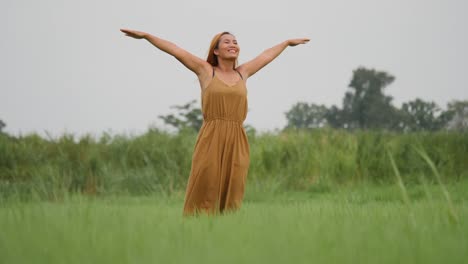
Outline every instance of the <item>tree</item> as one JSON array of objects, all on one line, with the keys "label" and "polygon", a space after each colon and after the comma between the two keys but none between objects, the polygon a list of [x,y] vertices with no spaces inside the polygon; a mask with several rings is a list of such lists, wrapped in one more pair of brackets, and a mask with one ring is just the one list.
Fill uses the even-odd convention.
[{"label": "tree", "polygon": [[396,117],[396,108],[391,105],[392,97],[384,94],[384,88],[391,84],[395,79],[395,77],[385,72],[372,69],[368,69],[361,67],[353,71],[353,76],[349,85],[350,91],[346,92],[343,102],[343,109],[341,115],[345,126],[351,129],[356,128],[366,129],[385,128],[392,128],[396,125],[395,122],[390,122]]},{"label": "tree", "polygon": [[328,125],[334,128],[348,128],[346,121],[346,116],[345,112],[341,109],[334,105],[327,111],[327,112],[325,116]]},{"label": "tree", "polygon": [[171,114],[163,116],[161,115],[157,117],[162,118],[165,123],[174,127],[179,131],[186,129],[192,129],[196,131],[200,130],[203,120],[202,113],[201,109],[195,106],[197,101],[193,100],[181,106],[172,106],[170,107],[177,110],[177,114]]},{"label": "tree", "polygon": [[[178,130],[179,132],[186,129],[193,130],[197,132],[199,131],[203,123],[203,116],[201,108],[196,107],[197,100],[193,100],[183,105],[170,107],[177,110],[177,114],[170,114],[163,116],[164,115],[157,116],[160,118],[168,125],[172,126]],[[256,130],[253,126],[248,124],[244,124],[244,128],[246,132],[249,136],[255,136]]]},{"label": "tree", "polygon": [[4,121],[0,119],[0,133],[3,133],[3,129],[6,127],[6,123],[4,122],[2,122]]},{"label": "tree", "polygon": [[448,120],[446,124],[447,129],[452,130],[467,131],[468,129],[468,100],[460,101],[454,100],[456,101],[453,101],[448,104],[448,108],[446,114]]},{"label": "tree", "polygon": [[304,102],[299,102],[292,106],[292,107],[289,111],[285,113],[288,123],[286,128],[318,128],[323,127],[327,123],[326,118],[328,110],[324,105],[308,104]]},{"label": "tree", "polygon": [[417,98],[416,99],[403,104],[401,110],[403,114],[403,131],[418,131],[423,130],[434,131],[438,130],[444,126],[444,122],[443,118],[441,114],[441,110],[438,105],[434,102],[426,102],[421,99]]}]

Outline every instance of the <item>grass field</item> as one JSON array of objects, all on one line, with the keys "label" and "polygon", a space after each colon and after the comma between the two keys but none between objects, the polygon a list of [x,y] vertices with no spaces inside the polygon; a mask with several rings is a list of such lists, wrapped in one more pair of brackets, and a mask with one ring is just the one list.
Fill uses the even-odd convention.
[{"label": "grass field", "polygon": [[[87,136],[76,138],[71,135],[64,135],[55,139],[45,139],[33,134],[15,138],[0,134],[0,200],[18,192],[25,196],[33,192],[45,199],[70,192],[82,192],[90,194],[105,195],[121,193],[136,195],[163,193],[170,195],[185,188],[190,170],[194,144],[197,136],[194,132],[172,134],[157,130],[150,130],[146,133],[138,136],[115,135],[103,135],[100,139]],[[468,179],[468,133],[458,133],[442,131],[437,133],[418,132],[401,134],[375,131],[358,131],[352,132],[337,130],[321,129],[306,131],[287,131],[275,133],[268,133],[248,136],[251,149],[249,172],[248,176],[251,183],[263,185],[267,182],[275,185],[268,188],[284,191],[308,191],[320,185],[353,185],[365,183],[390,184],[395,183],[395,171],[390,161],[392,157],[405,183],[421,183],[421,175],[425,175],[425,181],[432,183],[436,182],[433,171],[426,160],[417,151],[425,153],[433,162],[444,182],[455,182]]]},{"label": "grass field", "polygon": [[212,217],[205,216],[186,218],[182,217],[183,192],[164,197],[157,195],[135,197],[129,196],[115,196],[93,197],[78,195],[68,195],[57,201],[20,201],[13,198],[0,201],[0,263],[215,263],[468,263],[468,182],[448,184],[447,189],[453,204],[454,216],[450,211],[447,199],[438,185],[427,186],[419,185],[406,188],[409,202],[402,198],[402,190],[396,185],[335,188],[305,192],[260,192],[250,185],[242,209],[235,213]]}]

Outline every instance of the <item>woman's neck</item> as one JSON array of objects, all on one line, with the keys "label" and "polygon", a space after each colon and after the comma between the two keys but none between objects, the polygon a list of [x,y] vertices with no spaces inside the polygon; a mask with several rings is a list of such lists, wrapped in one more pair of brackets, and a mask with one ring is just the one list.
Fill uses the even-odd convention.
[{"label": "woman's neck", "polygon": [[226,60],[218,60],[218,65],[216,66],[220,71],[225,72],[231,72],[234,68],[235,63],[234,61]]}]

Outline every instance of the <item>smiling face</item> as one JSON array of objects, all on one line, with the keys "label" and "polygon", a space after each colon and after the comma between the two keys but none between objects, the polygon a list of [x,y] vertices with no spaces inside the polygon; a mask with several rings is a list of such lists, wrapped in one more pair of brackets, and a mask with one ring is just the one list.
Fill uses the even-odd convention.
[{"label": "smiling face", "polygon": [[218,58],[226,60],[235,60],[238,58],[239,54],[240,48],[235,37],[233,35],[229,34],[225,34],[220,37],[217,47],[214,50],[214,54],[219,57]]}]

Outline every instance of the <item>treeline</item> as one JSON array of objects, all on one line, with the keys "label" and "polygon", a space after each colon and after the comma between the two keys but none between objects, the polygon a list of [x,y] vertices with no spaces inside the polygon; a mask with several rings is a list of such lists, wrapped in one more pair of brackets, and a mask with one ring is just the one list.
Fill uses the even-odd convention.
[{"label": "treeline", "polygon": [[[361,67],[353,71],[353,75],[347,91],[344,95],[341,107],[334,105],[330,107],[319,104],[304,102],[299,102],[294,105],[285,113],[287,121],[286,129],[310,129],[327,127],[350,130],[381,130],[403,132],[448,130],[457,131],[468,131],[468,100],[455,100],[450,102],[444,110],[434,102],[428,102],[418,98],[404,103],[400,109],[392,104],[393,98],[385,93],[385,89],[396,79],[391,74],[381,71]],[[166,124],[174,127],[178,130],[189,128],[198,131],[202,123],[202,113],[195,100],[180,106],[173,106],[177,113],[163,116],[159,116]],[[249,130],[255,130],[250,125]]]},{"label": "treeline", "polygon": [[315,128],[327,126],[335,128],[352,130],[361,129],[369,129],[386,130],[407,132],[412,131],[437,131],[442,129],[463,131],[468,129],[468,101],[459,101],[455,100],[448,104],[445,110],[441,109],[435,102],[428,102],[418,98],[403,104],[401,108],[395,107],[392,103],[393,98],[384,93],[385,88],[394,81],[395,77],[386,72],[363,68],[359,68],[353,71],[353,76],[350,82],[348,91],[345,93],[341,107],[335,106],[328,107],[312,103],[300,102],[294,105],[286,114],[288,128]]},{"label": "treeline", "polygon": [[[334,105],[330,107],[320,104],[305,102],[296,102],[285,114],[288,124],[282,129],[299,129],[332,128],[350,130],[381,130],[399,132],[434,131],[444,130],[457,131],[468,131],[468,100],[454,100],[448,103],[444,109],[432,101],[427,101],[417,98],[404,103],[400,108],[392,104],[393,97],[385,93],[385,88],[394,82],[395,77],[384,71],[360,67],[353,71],[353,75],[343,98],[341,107]],[[199,131],[203,121],[202,111],[196,99],[185,104],[172,106],[176,113],[158,116],[167,125],[173,127],[178,131],[187,130]],[[0,120],[0,134],[4,130],[6,123]],[[247,125],[246,130],[255,131],[253,126]]]},{"label": "treeline", "polygon": [[[428,132],[404,133],[357,131],[352,133],[342,130],[326,129],[282,131],[276,134],[268,133],[259,135],[249,134],[249,140],[251,147],[251,162],[248,177],[248,191],[272,191],[295,190],[308,191],[329,186],[357,184],[365,182],[394,184],[396,179],[389,155],[393,157],[405,183],[429,183],[434,181],[434,175],[426,161],[421,157],[418,151],[426,152],[443,177],[443,181],[457,181],[468,178],[468,133],[450,132]],[[154,193],[169,194],[176,192],[183,194],[189,173],[193,148],[196,138],[196,132],[185,130],[179,133],[170,133],[156,129],[152,129],[143,135],[131,137],[122,135],[104,135],[98,139],[88,136],[77,138],[71,135],[65,135],[55,139],[45,139],[36,135],[31,135],[16,137],[0,134],[0,198],[12,195],[28,195],[33,194],[47,198],[56,198],[68,192],[81,192],[91,194],[125,193],[136,194]]]}]

